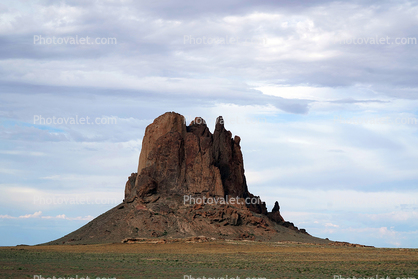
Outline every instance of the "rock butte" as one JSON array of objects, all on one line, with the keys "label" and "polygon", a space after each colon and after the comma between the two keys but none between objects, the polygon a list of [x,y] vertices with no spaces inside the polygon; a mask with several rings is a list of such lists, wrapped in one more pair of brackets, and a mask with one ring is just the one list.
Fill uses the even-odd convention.
[{"label": "rock butte", "polygon": [[[137,173],[132,173],[125,186],[125,197],[124,201],[79,229],[59,239],[46,244],[80,244],[141,241],[147,238],[157,238],[168,239],[198,237],[202,239],[244,239],[266,241],[294,241],[308,243],[329,243],[329,241],[311,236],[303,229],[299,229],[281,216],[278,201],[271,212],[267,211],[265,203],[249,192],[244,173],[244,166],[239,136],[232,137],[231,132],[225,129],[222,117],[218,117],[213,135],[209,130],[204,120],[198,116],[187,127],[184,116],[174,112],[168,112],[156,118],[146,129],[142,144]],[[206,203],[198,203],[184,202],[191,199],[199,200],[206,199]],[[258,201],[255,203],[245,203],[245,201]]]}]

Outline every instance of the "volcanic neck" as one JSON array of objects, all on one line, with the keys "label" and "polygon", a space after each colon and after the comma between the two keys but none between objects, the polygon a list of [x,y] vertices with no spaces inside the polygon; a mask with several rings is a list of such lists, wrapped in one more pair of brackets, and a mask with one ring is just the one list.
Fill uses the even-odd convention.
[{"label": "volcanic neck", "polygon": [[[328,243],[328,241],[312,237],[303,229],[298,229],[293,223],[285,221],[280,214],[280,207],[277,201],[271,213],[267,211],[265,203],[249,192],[244,173],[243,157],[240,146],[240,138],[225,129],[222,117],[218,117],[213,134],[209,131],[204,120],[198,117],[187,126],[182,115],[172,112],[167,112],[156,119],[146,129],[139,158],[138,172],[130,175],[125,187],[125,199],[122,203],[99,216],[77,230],[48,244],[88,244],[122,242],[133,243],[152,237],[172,239],[176,238],[197,237],[205,239],[243,239],[265,241],[294,241],[308,243]],[[218,203],[198,203],[198,198],[203,201],[208,200],[222,201]],[[195,198],[196,203],[186,203],[185,197]]]},{"label": "volcanic neck", "polygon": [[[240,137],[236,136],[232,138],[231,132],[225,129],[223,118],[218,117],[213,135],[209,130],[204,120],[198,117],[187,126],[182,115],[172,112],[167,112],[154,120],[146,129],[142,144],[142,148],[139,159],[138,174],[132,174],[125,187],[125,202],[129,203],[137,199],[143,202],[150,202],[160,198],[168,197],[172,195],[190,195],[210,197],[228,197],[251,198],[256,197],[248,191],[244,170],[243,159],[240,144]],[[267,215],[267,210],[264,201],[257,204],[247,204],[248,209],[254,212]]]}]

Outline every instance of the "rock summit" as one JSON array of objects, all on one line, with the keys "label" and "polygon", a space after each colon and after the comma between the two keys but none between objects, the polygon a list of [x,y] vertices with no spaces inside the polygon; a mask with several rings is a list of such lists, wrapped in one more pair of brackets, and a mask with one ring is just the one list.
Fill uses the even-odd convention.
[{"label": "rock summit", "polygon": [[322,243],[328,241],[310,236],[304,229],[299,229],[281,216],[277,200],[271,213],[267,211],[266,205],[260,198],[249,192],[244,172],[244,165],[239,136],[232,136],[231,132],[225,129],[223,117],[217,117],[214,133],[211,133],[204,119],[197,117],[187,126],[183,115],[173,112],[168,112],[156,118],[146,129],[142,143],[137,172],[131,174],[125,186],[125,194],[123,202],[90,222],[76,231],[47,244],[79,244],[121,242],[134,242],[149,238],[166,239],[174,239],[196,237],[207,239],[244,239],[266,241],[293,241],[315,243]]}]

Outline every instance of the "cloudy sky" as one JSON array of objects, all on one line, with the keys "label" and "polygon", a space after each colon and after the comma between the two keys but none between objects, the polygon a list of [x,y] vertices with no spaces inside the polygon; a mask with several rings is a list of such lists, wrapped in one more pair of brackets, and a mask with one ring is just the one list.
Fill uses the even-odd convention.
[{"label": "cloudy sky", "polygon": [[[418,50],[418,3],[414,1],[359,1],[341,2],[324,0],[268,1],[155,1],[111,0],[97,1],[5,0],[0,3],[0,236],[0,245],[37,244],[61,237],[121,202],[127,177],[136,170],[144,128],[165,111],[175,111],[184,115],[188,121],[197,116],[203,116],[212,132],[217,115],[223,115],[228,130],[240,136],[249,191],[264,198],[270,210],[277,199],[280,203],[283,217],[319,237],[383,247],[418,247]],[[90,124],[71,123],[76,118],[89,118]]]}]

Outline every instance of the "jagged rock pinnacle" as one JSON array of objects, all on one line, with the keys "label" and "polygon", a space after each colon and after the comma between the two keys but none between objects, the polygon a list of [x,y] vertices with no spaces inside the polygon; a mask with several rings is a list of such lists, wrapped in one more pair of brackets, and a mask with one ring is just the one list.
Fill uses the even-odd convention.
[{"label": "jagged rock pinnacle", "polygon": [[[304,229],[300,230],[281,216],[278,202],[276,202],[272,212],[268,213],[264,202],[249,192],[244,172],[244,164],[240,144],[241,140],[239,136],[232,137],[231,132],[225,129],[223,117],[218,117],[213,134],[209,130],[204,119],[197,116],[187,127],[184,116],[174,112],[168,112],[156,118],[146,129],[139,158],[138,172],[131,174],[125,186],[125,199],[121,204],[99,216],[81,228],[49,244],[85,244],[89,243],[130,242],[151,237],[174,237],[181,238],[205,235],[215,239],[221,238],[238,239],[256,239],[264,241],[275,241],[284,240],[310,242],[327,242],[308,235]],[[192,200],[209,201],[206,203],[191,203]]]},{"label": "jagged rock pinnacle", "polygon": [[[132,177],[127,185],[125,193],[125,200],[129,202],[136,198],[143,198],[150,195],[167,195],[174,194],[183,195],[188,194],[225,197],[226,195],[241,198],[252,197],[248,190],[244,173],[243,159],[240,146],[240,139],[237,135],[233,139],[231,132],[225,129],[222,116],[218,117],[214,133],[210,132],[203,117],[196,117],[187,127],[182,115],[172,112],[167,112],[159,117],[152,123],[146,129],[139,159],[138,172],[134,185],[132,185]],[[254,211],[267,212],[264,203],[254,207]]]}]

